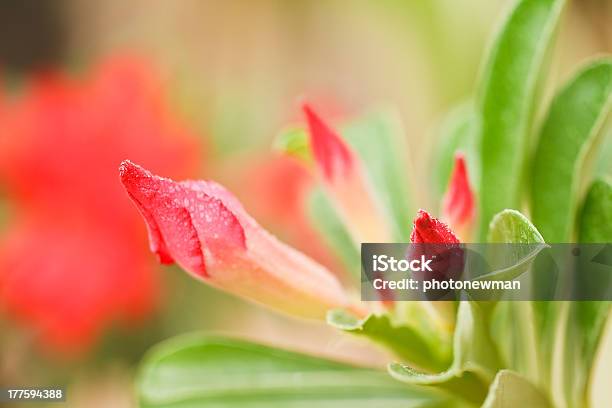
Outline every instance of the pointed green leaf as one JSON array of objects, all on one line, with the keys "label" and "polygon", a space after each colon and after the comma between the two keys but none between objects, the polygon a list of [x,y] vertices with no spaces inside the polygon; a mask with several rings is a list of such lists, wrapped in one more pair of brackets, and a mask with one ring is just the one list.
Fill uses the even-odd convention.
[{"label": "pointed green leaf", "polygon": [[601,130],[612,109],[612,58],[592,63],[580,71],[555,97],[543,126],[533,165],[533,180],[531,193],[531,206],[534,223],[539,227],[548,242],[570,242],[572,236],[579,199],[579,190],[581,183],[587,176],[586,169],[594,167],[590,164],[594,159],[590,153],[595,151]]},{"label": "pointed green leaf", "polygon": [[541,408],[549,408],[551,405],[546,396],[527,380],[511,370],[501,370],[496,376],[494,381],[491,385],[488,395],[483,405],[483,408],[503,408],[518,407]]},{"label": "pointed green leaf", "polygon": [[487,240],[490,243],[529,244],[543,244],[537,245],[521,246],[516,246],[512,260],[504,259],[504,264],[511,265],[502,269],[496,270],[486,275],[481,276],[477,279],[500,280],[509,280],[517,278],[528,269],[539,252],[545,247],[543,239],[539,232],[524,215],[517,211],[507,209],[495,215],[490,225]]},{"label": "pointed green leaf", "polygon": [[440,371],[447,367],[450,361],[450,354],[449,345],[433,344],[426,339],[412,327],[397,324],[393,322],[388,314],[372,314],[361,320],[349,314],[343,310],[338,309],[328,312],[327,320],[330,325],[346,332],[366,337],[388,349],[403,361],[419,367],[428,371]]},{"label": "pointed green leaf", "polygon": [[522,214],[517,210],[506,209],[495,215],[490,225],[487,240],[490,243],[516,243],[529,244],[544,243],[543,237],[531,222]]},{"label": "pointed green leaf", "polygon": [[479,135],[478,142],[482,167],[481,171],[480,198],[480,237],[485,238],[489,223],[494,215],[505,208],[515,208],[519,207],[524,177],[525,158],[528,152],[532,118],[537,104],[537,96],[540,78],[544,77],[543,73],[547,54],[560,18],[564,0],[519,0],[503,25],[491,49],[489,50],[480,84],[477,102],[477,110],[479,117]]},{"label": "pointed green leaf", "polygon": [[384,372],[362,368],[243,341],[197,334],[171,339],[154,348],[147,356],[141,366],[137,388],[141,408],[176,408],[199,407],[229,408],[238,407],[269,408],[308,408],[314,406],[322,408],[357,407],[364,408],[373,406],[396,407],[436,407],[457,406],[448,396],[436,390],[402,384],[392,379]]}]

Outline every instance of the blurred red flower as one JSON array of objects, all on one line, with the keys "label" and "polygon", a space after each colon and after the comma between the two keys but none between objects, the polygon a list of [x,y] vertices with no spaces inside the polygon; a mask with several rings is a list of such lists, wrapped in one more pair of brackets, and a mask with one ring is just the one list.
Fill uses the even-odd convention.
[{"label": "blurred red flower", "polygon": [[157,276],[146,246],[145,233],[140,221],[117,181],[116,169],[121,160],[130,157],[159,172],[179,178],[194,175],[200,154],[198,141],[169,108],[164,95],[162,79],[146,61],[129,57],[112,57],[80,81],[56,72],[47,72],[32,78],[16,98],[4,98],[0,112],[0,186],[9,200],[10,218],[0,237],[0,307],[13,318],[29,326],[48,346],[72,351],[87,348],[105,326],[118,321],[130,321],[141,318],[153,308],[157,295]]}]

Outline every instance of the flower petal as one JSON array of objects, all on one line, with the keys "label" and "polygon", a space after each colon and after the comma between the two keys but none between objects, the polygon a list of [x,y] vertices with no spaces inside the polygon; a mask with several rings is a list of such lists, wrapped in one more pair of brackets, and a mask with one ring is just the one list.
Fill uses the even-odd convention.
[{"label": "flower petal", "polygon": [[189,181],[177,182],[156,176],[129,161],[124,161],[120,167],[121,180],[147,222],[153,251],[159,254],[161,259],[172,259],[193,275],[216,287],[291,314],[314,318],[324,318],[327,309],[338,307],[350,307],[347,297],[336,278],[326,269],[306,256],[281,242],[259,226],[246,212],[238,200],[220,185],[213,182],[203,181]]},{"label": "flower petal", "polygon": [[302,108],[306,117],[314,156],[318,165],[322,170],[324,175],[328,180],[332,181],[338,177],[345,176],[350,173],[354,165],[354,155],[339,135],[318,116],[308,104],[303,104]]},{"label": "flower petal", "polygon": [[455,164],[451,176],[448,188],[443,201],[443,214],[453,228],[459,231],[465,231],[462,235],[464,238],[472,225],[475,213],[475,203],[473,191],[470,186],[464,154],[458,153],[455,156]]},{"label": "flower petal", "polygon": [[[161,263],[170,263],[174,261],[190,272],[202,277],[207,277],[206,266],[202,245],[203,241],[211,256],[220,257],[228,250],[245,249],[244,231],[234,214],[218,199],[210,195],[187,188],[171,180],[155,176],[141,167],[125,160],[120,167],[120,177],[130,196],[136,204],[147,223],[152,251],[157,254]],[[201,241],[199,233],[204,237]]]}]

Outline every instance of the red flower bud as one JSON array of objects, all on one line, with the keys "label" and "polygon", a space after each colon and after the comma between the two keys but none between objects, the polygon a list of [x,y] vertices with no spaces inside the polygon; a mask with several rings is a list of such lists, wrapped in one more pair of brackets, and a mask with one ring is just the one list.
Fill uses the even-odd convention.
[{"label": "red flower bud", "polygon": [[427,243],[450,244],[457,244],[460,242],[458,239],[448,226],[431,215],[424,210],[420,209],[418,213],[417,217],[414,221],[414,227],[410,237],[412,243]]},{"label": "red flower bud", "polygon": [[450,178],[448,189],[443,200],[443,214],[453,228],[460,231],[464,231],[469,230],[473,221],[475,212],[474,194],[470,186],[464,154],[458,153],[455,156],[455,165]]},{"label": "red flower bud", "polygon": [[[433,260],[431,264],[431,271],[418,273],[413,274],[418,279],[432,279],[441,280],[456,279],[460,277],[463,270],[464,260],[464,250],[459,246],[460,242],[446,224],[431,216],[425,210],[419,210],[418,215],[414,222],[414,228],[411,234],[411,242],[414,244],[425,244],[423,245],[414,245],[410,246],[408,256],[413,259],[421,255]],[[428,294],[428,298],[441,300],[450,292],[446,290],[440,291],[433,291]]]},{"label": "red flower bud", "polygon": [[221,186],[210,181],[187,181],[177,182],[153,175],[148,171],[128,161],[124,161],[120,168],[121,181],[147,223],[151,248],[163,263],[175,262],[196,277],[216,287],[286,312],[305,317],[324,318],[326,311],[332,308],[351,306],[338,280],[325,268],[296,250],[282,243],[262,228],[249,216],[235,197]]}]

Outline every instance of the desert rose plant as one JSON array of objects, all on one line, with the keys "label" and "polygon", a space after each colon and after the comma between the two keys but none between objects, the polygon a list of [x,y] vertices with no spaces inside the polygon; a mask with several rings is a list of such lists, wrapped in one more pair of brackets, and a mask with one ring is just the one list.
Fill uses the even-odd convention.
[{"label": "desert rose plant", "polygon": [[166,341],[150,352],[142,364],[137,386],[140,405],[144,407],[309,407],[353,407],[472,406],[505,407],[588,406],[592,367],[609,309],[608,302],[393,302],[361,302],[355,294],[359,276],[359,244],[365,242],[459,243],[464,242],[519,243],[612,242],[612,192],[609,149],[603,149],[604,125],[612,104],[612,59],[598,59],[584,65],[555,94],[541,120],[537,115],[550,47],[564,7],[563,0],[520,0],[514,5],[487,52],[474,98],[450,114],[442,127],[439,153],[433,161],[434,182],[444,194],[438,208],[417,211],[419,203],[406,184],[407,161],[398,120],[388,111],[376,112],[339,127],[325,120],[308,103],[303,106],[305,125],[293,127],[281,134],[276,147],[302,162],[319,181],[307,200],[311,219],[326,244],[333,248],[355,283],[351,289],[323,266],[280,241],[259,226],[230,192],[213,181],[172,181],[129,161],[122,162],[119,175],[126,191],[147,223],[151,249],[162,263],[175,263],[203,282],[295,317],[324,320],[342,332],[372,341],[396,355],[386,371],[340,363],[239,340],[199,334],[188,335]]}]

